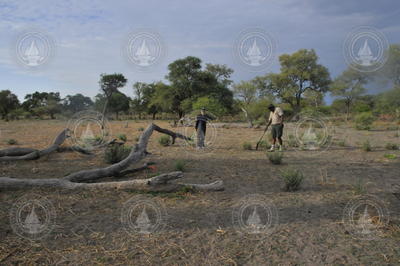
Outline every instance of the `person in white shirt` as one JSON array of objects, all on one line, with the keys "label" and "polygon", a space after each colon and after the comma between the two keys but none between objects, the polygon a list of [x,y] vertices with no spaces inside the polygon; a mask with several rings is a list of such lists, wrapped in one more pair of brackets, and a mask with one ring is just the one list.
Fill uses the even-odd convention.
[{"label": "person in white shirt", "polygon": [[282,142],[283,129],[284,125],[283,124],[283,111],[280,107],[276,107],[272,104],[271,104],[267,107],[270,111],[270,113],[267,126],[271,125],[272,138],[272,145],[269,151],[274,151],[276,146],[276,140],[278,140],[279,144],[279,150],[282,151],[283,149],[283,140]]}]

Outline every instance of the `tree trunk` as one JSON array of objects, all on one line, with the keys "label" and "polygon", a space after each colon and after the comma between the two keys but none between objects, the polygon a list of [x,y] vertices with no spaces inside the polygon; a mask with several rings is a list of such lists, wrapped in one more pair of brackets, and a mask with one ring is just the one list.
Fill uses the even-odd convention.
[{"label": "tree trunk", "polygon": [[[4,188],[11,189],[20,189],[38,187],[60,188],[67,189],[77,189],[81,188],[88,189],[131,189],[143,191],[163,191],[167,192],[178,191],[186,187],[196,190],[214,191],[223,190],[223,181],[217,181],[207,184],[197,184],[169,183],[169,181],[182,178],[183,176],[182,172],[173,172],[146,179],[138,179],[122,181],[91,183],[105,177],[110,177],[123,175],[127,171],[134,171],[132,170],[124,170],[133,164],[138,162],[148,154],[146,150],[149,139],[154,130],[163,133],[168,134],[174,138],[188,138],[180,134],[161,128],[152,123],[142,134],[137,144],[133,146],[130,153],[127,158],[117,163],[107,167],[76,172],[62,178],[38,179],[22,179],[6,177],[0,177],[0,189]],[[64,137],[65,133],[58,136],[54,144],[47,149],[38,153],[44,153],[49,152],[55,148]]]}]

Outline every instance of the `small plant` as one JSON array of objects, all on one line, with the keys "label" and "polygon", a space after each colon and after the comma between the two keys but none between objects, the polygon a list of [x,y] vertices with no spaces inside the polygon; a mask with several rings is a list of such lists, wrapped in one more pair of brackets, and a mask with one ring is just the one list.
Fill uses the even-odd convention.
[{"label": "small plant", "polygon": [[298,147],[298,142],[295,137],[294,135],[290,134],[288,137],[287,143],[289,147]]},{"label": "small plant", "polygon": [[139,137],[135,137],[135,139],[134,139],[137,143],[139,141]]},{"label": "small plant", "polygon": [[162,135],[158,140],[159,144],[163,146],[167,146],[171,145],[171,140],[170,136]]},{"label": "small plant", "polygon": [[18,143],[17,140],[13,139],[8,139],[6,142],[7,144],[12,145],[16,145]]},{"label": "small plant", "polygon": [[399,148],[399,146],[397,144],[393,143],[387,143],[385,146],[386,149],[389,150],[398,150]]},{"label": "small plant", "polygon": [[176,171],[181,171],[183,172],[185,168],[186,164],[187,163],[183,160],[176,160],[175,163],[174,167]]},{"label": "small plant", "polygon": [[392,159],[393,160],[397,158],[398,157],[394,154],[384,154],[384,157],[388,159]]},{"label": "small plant", "polygon": [[269,160],[272,164],[278,165],[282,163],[283,155],[283,153],[281,152],[273,152],[269,153],[268,151],[267,155]]},{"label": "small plant", "polygon": [[243,149],[246,150],[252,150],[252,144],[249,142],[244,142],[242,145]]},{"label": "small plant", "polygon": [[346,145],[346,144],[345,140],[339,140],[337,144],[339,145],[337,146],[345,147]]},{"label": "small plant", "polygon": [[124,145],[115,144],[110,146],[105,150],[104,159],[105,162],[111,164],[117,163],[121,161],[126,158],[129,154],[131,150],[130,148],[124,146]]},{"label": "small plant", "polygon": [[285,185],[284,190],[290,192],[299,190],[303,181],[304,177],[304,175],[298,170],[289,169],[284,171],[283,171],[281,175],[284,181]]},{"label": "small plant", "polygon": [[120,134],[118,135],[118,139],[119,139],[124,142],[128,141],[127,140],[127,136],[124,134]]},{"label": "small plant", "polygon": [[373,123],[375,119],[371,112],[362,112],[355,117],[355,126],[357,130],[370,130]]},{"label": "small plant", "polygon": [[259,144],[259,149],[265,149],[265,150],[269,148],[270,148],[270,144],[267,142],[269,141],[261,140]]},{"label": "small plant", "polygon": [[367,184],[363,182],[364,181],[360,178],[358,178],[356,183],[353,187],[355,194],[361,195],[359,194],[365,194],[366,192],[366,186],[368,183]]},{"label": "small plant", "polygon": [[372,147],[369,141],[370,140],[366,140],[362,145],[362,149],[367,152],[368,152],[372,151]]},{"label": "small plant", "polygon": [[138,130],[139,131],[144,131],[144,128],[143,127],[139,127]]}]

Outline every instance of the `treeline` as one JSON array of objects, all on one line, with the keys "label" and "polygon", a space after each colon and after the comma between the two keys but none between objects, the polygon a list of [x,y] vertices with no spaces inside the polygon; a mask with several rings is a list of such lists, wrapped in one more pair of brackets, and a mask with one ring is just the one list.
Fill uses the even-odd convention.
[{"label": "treeline", "polygon": [[[151,83],[136,82],[132,86],[134,97],[130,98],[120,91],[129,81],[121,74],[101,74],[99,83],[101,92],[92,99],[81,94],[69,95],[62,99],[58,92],[37,92],[26,95],[23,102],[19,101],[16,95],[9,90],[0,91],[0,114],[2,119],[7,120],[26,118],[55,119],[58,115],[69,116],[82,110],[93,109],[112,115],[118,120],[122,114],[131,118],[158,118],[162,115],[177,118],[181,118],[186,114],[204,107],[217,116],[246,120],[250,125],[263,122],[268,104],[273,102],[282,106],[289,115],[305,110],[316,111],[329,115],[343,115],[347,120],[359,114],[374,116],[386,116],[389,120],[399,116],[400,110],[400,45],[392,45],[389,50],[389,60],[382,69],[374,73],[363,73],[349,68],[332,80],[328,69],[320,63],[316,51],[303,49],[291,54],[285,54],[278,57],[281,67],[279,73],[269,73],[234,84],[230,77],[234,71],[225,65],[211,64],[203,65],[201,59],[191,56],[177,60],[169,64],[165,82],[160,81]],[[372,84],[380,84],[393,89],[374,95],[369,95],[366,88]],[[331,105],[325,105],[324,98],[327,92],[336,98]]]}]

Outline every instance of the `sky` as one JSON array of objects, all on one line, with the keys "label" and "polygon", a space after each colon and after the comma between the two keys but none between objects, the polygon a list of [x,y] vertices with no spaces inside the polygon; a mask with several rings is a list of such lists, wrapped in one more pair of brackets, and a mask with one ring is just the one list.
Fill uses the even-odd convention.
[{"label": "sky", "polygon": [[[291,53],[303,48],[316,50],[320,63],[327,67],[333,79],[347,68],[343,55],[343,44],[346,37],[355,28],[361,26],[371,26],[382,32],[390,43],[400,43],[400,2],[396,0],[252,0],[204,0],[200,1],[184,0],[148,0],[144,1],[130,0],[99,1],[93,0],[0,0],[0,90],[10,89],[22,100],[25,95],[37,91],[58,91],[64,96],[79,93],[92,97],[99,93],[98,81],[101,73],[122,73],[128,79],[128,83],[121,91],[129,96],[134,96],[132,86],[136,82],[150,82],[164,80],[168,64],[175,60],[189,56],[198,56],[204,63],[225,64],[234,70],[232,79],[237,82],[270,72],[278,72],[280,68],[278,58],[280,54]],[[276,57],[272,57],[270,66],[260,72],[255,72],[239,63],[232,50],[242,31],[257,28],[267,32],[276,45]],[[29,29],[36,29],[46,33],[54,42],[54,55],[39,68],[28,68],[20,64],[15,53],[18,38]],[[130,36],[143,30],[157,33],[161,40],[162,48],[165,54],[158,63],[143,71],[130,62],[123,51]]]}]

